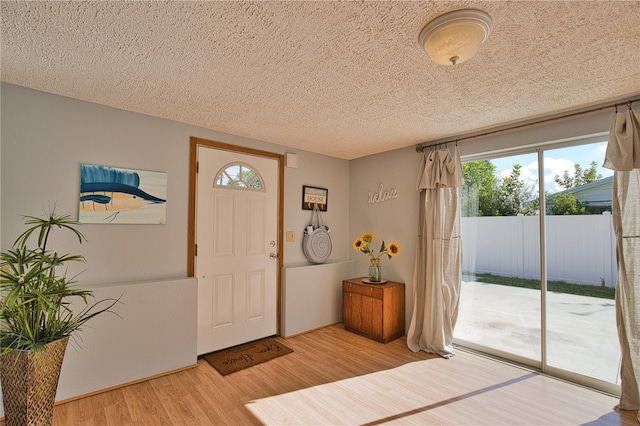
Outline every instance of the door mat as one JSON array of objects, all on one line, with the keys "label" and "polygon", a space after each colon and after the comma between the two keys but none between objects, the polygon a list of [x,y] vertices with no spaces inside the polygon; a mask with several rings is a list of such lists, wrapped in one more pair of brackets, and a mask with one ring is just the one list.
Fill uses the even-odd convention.
[{"label": "door mat", "polygon": [[223,376],[242,370],[293,352],[293,350],[287,347],[275,339],[271,338],[267,338],[205,355],[202,357],[210,364]]}]

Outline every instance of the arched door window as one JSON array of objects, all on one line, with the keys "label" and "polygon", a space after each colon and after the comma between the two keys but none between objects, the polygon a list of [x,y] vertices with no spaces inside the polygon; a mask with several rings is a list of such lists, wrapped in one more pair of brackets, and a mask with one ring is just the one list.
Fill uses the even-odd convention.
[{"label": "arched door window", "polygon": [[249,164],[237,162],[225,165],[217,174],[214,183],[214,187],[226,187],[236,189],[245,189],[261,191],[265,191],[264,181],[258,172],[252,168]]}]

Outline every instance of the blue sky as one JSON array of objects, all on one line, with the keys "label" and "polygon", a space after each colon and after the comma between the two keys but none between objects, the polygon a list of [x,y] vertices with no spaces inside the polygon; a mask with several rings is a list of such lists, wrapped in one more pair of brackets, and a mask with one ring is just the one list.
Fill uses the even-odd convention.
[{"label": "blue sky", "polygon": [[[606,150],[607,142],[596,143],[566,148],[549,150],[545,151],[544,161],[545,165],[545,190],[549,193],[555,193],[562,189],[557,186],[554,180],[555,175],[562,176],[565,170],[569,171],[570,176],[573,176],[574,168],[574,163],[578,163],[585,169],[589,167],[589,163],[595,160],[598,166],[598,171],[603,178],[612,175],[613,171],[602,167]],[[499,177],[503,177],[509,175],[514,164],[522,164],[521,180],[535,185],[538,176],[537,153],[520,155],[491,160],[491,162],[496,166]]]}]

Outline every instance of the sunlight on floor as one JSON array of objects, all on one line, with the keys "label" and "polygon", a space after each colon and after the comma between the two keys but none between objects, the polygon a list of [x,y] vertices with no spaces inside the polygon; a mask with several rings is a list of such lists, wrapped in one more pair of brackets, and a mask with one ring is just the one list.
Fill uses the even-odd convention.
[{"label": "sunlight on floor", "polygon": [[[245,406],[265,425],[311,425],[442,424],[468,424],[471,418],[474,424],[582,424],[592,422],[610,411],[616,402],[614,398],[533,373],[523,369],[460,352],[450,360],[440,358],[410,363],[397,368],[317,386],[285,394],[253,401]],[[566,404],[581,407],[576,411],[562,409]]]}]

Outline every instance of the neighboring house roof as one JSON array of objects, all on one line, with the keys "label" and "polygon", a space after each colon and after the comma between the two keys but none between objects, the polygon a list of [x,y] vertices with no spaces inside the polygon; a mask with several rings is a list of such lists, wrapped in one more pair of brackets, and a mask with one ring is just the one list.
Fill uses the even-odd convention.
[{"label": "neighboring house roof", "polygon": [[611,206],[612,202],[612,188],[613,176],[610,176],[593,182],[552,194],[548,198],[549,201],[561,194],[572,194],[583,203],[589,206]]}]

